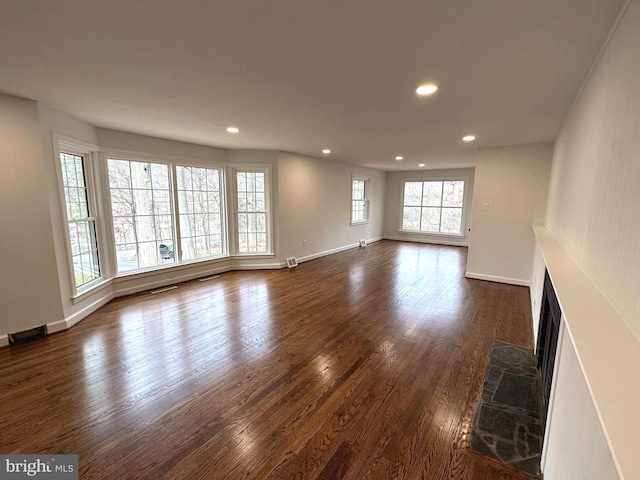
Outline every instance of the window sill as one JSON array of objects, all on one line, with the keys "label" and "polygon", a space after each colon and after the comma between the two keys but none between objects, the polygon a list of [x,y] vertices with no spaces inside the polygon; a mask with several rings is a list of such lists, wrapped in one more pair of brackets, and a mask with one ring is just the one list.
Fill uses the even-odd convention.
[{"label": "window sill", "polygon": [[84,298],[96,293],[111,283],[111,278],[102,278],[89,286],[78,291],[70,297],[73,304],[81,302]]},{"label": "window sill", "polygon": [[230,256],[226,254],[222,255],[198,260],[191,260],[180,263],[174,263],[141,269],[123,272],[116,274],[114,278],[120,278],[133,277],[139,275],[161,273],[172,269],[179,270],[187,268],[191,268],[195,266],[218,262],[222,260],[226,260],[230,258]]},{"label": "window sill", "polygon": [[350,223],[350,226],[357,226],[370,224],[370,221],[368,220],[365,221],[353,222]]},{"label": "window sill", "polygon": [[271,259],[275,257],[275,253],[237,253],[233,255],[231,255],[231,258],[260,258]]},{"label": "window sill", "polygon": [[430,236],[443,237],[461,239],[465,238],[465,234],[453,234],[449,233],[431,232],[423,232],[409,231],[400,229],[400,230],[396,231],[400,234],[407,235],[426,236]]}]

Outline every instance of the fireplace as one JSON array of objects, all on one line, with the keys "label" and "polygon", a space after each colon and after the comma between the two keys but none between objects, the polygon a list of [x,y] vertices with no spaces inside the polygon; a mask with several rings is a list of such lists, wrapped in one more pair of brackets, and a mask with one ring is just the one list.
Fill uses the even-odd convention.
[{"label": "fireplace", "polygon": [[546,423],[547,414],[549,403],[558,338],[560,324],[562,312],[547,270],[545,274],[538,333],[536,353],[537,368],[540,374],[541,382],[542,408],[541,417],[543,428]]}]

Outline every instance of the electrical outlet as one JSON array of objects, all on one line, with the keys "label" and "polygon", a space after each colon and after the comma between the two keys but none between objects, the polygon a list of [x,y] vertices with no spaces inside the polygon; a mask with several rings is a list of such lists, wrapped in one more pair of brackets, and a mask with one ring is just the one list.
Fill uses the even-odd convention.
[{"label": "electrical outlet", "polygon": [[302,241],[302,246],[305,247],[307,246],[307,241],[306,239]]}]

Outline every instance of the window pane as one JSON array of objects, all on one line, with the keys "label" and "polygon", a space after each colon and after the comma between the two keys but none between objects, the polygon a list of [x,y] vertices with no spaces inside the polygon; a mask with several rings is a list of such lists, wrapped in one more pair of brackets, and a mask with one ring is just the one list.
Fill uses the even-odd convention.
[{"label": "window pane", "polygon": [[247,173],[242,172],[238,172],[237,175],[237,188],[238,192],[246,192],[247,188]]},{"label": "window pane", "polygon": [[421,222],[421,230],[427,232],[440,232],[440,208],[427,207],[422,209]]},{"label": "window pane", "polygon": [[352,205],[352,222],[366,221],[366,202],[362,200],[353,200]]},{"label": "window pane", "polygon": [[176,262],[173,253],[169,254],[165,251],[173,252],[173,220],[171,204],[170,174],[168,165],[149,162],[142,162],[108,159],[108,169],[117,265],[118,273]]},{"label": "window pane", "polygon": [[409,206],[420,206],[422,203],[422,182],[406,182],[405,184],[404,199],[403,204]]},{"label": "window pane", "polygon": [[352,185],[352,199],[355,200],[364,200],[365,198],[365,181],[361,180],[353,180]]},{"label": "window pane", "polygon": [[135,189],[132,193],[133,193],[134,205],[134,211],[136,215],[151,215],[153,212],[153,203],[152,190]]},{"label": "window pane", "polygon": [[95,220],[91,218],[85,170],[85,161],[84,156],[60,152],[60,164],[62,173],[65,208],[67,215],[67,224],[74,281],[75,286],[79,287],[97,279],[101,276],[98,258],[98,248],[95,230]]},{"label": "window pane", "polygon": [[113,189],[118,188],[131,189],[131,179],[130,166],[128,161],[114,160],[108,160],[108,165],[109,186]]},{"label": "window pane", "polygon": [[116,253],[117,267],[119,272],[135,270],[139,268],[136,245],[134,244],[121,244],[116,246]]},{"label": "window pane", "polygon": [[442,206],[449,207],[462,207],[463,203],[464,187],[464,181],[448,181],[444,182],[443,193],[443,197]]},{"label": "window pane", "polygon": [[237,212],[238,248],[240,253],[260,253],[267,252],[268,247],[267,232],[267,212],[265,172],[236,172],[238,214]]},{"label": "window pane", "polygon": [[222,231],[222,214],[220,198],[220,174],[217,169],[177,166],[176,171],[178,182],[178,190],[180,222],[180,234],[182,241],[182,260],[193,260],[218,255],[222,253],[221,235],[214,247],[212,232],[218,233]]},{"label": "window pane", "polygon": [[461,232],[462,208],[442,208],[442,218],[440,231],[443,233],[449,233],[460,234]]},{"label": "window pane", "polygon": [[421,207],[404,207],[403,212],[403,229],[413,231],[420,231],[420,225]]},{"label": "window pane", "polygon": [[442,188],[443,182],[424,182],[424,189],[423,206],[435,206],[440,207],[442,199]]}]

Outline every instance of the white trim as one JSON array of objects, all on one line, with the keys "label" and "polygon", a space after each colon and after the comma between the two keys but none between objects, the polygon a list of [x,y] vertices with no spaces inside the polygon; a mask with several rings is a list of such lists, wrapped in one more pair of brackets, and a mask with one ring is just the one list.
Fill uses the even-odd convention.
[{"label": "white trim", "polygon": [[[102,213],[99,207],[98,197],[99,183],[96,179],[96,159],[94,154],[99,150],[98,146],[82,141],[73,139],[56,133],[52,133],[53,149],[55,157],[54,161],[57,180],[58,198],[67,260],[68,282],[72,299],[78,299],[92,292],[108,279],[108,271],[104,271],[105,257],[103,251],[105,247],[101,217]],[[96,239],[96,252],[101,276],[83,285],[77,286],[75,282],[75,268],[73,264],[72,252],[66,199],[64,189],[64,178],[60,157],[62,152],[82,157],[86,196],[89,219],[93,222]]]},{"label": "white trim", "polygon": [[235,271],[258,270],[275,270],[283,268],[286,266],[286,261],[284,262],[276,262],[261,264],[251,264],[235,265],[228,271]]},{"label": "white trim", "polygon": [[[417,177],[400,177],[400,184],[399,219],[398,233],[429,235],[440,235],[462,237],[466,237],[469,230],[468,219],[469,221],[469,197],[471,196],[470,187],[470,175],[460,175],[444,176],[440,175],[431,177],[427,173]],[[460,233],[456,234],[437,232],[413,231],[403,229],[404,196],[405,192],[405,184],[408,182],[439,182],[451,181],[463,181],[464,183],[461,220]],[[438,208],[443,209],[442,205]]]},{"label": "white trim", "polygon": [[480,280],[495,282],[520,286],[530,287],[530,280],[516,279],[512,278],[495,276],[491,275],[480,274],[467,271],[465,274],[465,278]]},{"label": "white trim", "polygon": [[178,155],[151,153],[140,151],[107,147],[98,150],[108,158],[114,159],[139,161],[148,162],[154,161],[158,163],[177,164],[185,166],[192,166],[223,169],[229,166],[228,162],[224,162],[198,157],[187,157]]},{"label": "white trim", "polygon": [[556,395],[558,374],[561,362],[562,362],[564,357],[562,354],[564,338],[566,330],[566,324],[564,316],[562,314],[560,322],[557,343],[554,365],[552,376],[552,383],[548,402],[546,423],[543,439],[544,439],[542,453],[541,451],[540,464],[541,472],[544,474],[548,453],[550,427],[554,420],[554,407]]},{"label": "white trim", "polygon": [[640,412],[637,407],[640,403],[640,382],[637,374],[640,370],[640,340],[603,294],[572,258],[552,232],[545,227],[534,225],[533,229],[561,308],[566,329],[573,346],[607,444],[620,479],[636,478],[640,467],[640,459],[638,455],[633,426],[640,424]]},{"label": "white trim", "polygon": [[[350,185],[350,226],[366,225],[370,223],[371,177],[363,175],[352,173]],[[364,191],[365,213],[366,218],[363,220],[353,221],[353,203],[355,199],[353,197],[353,181],[360,181],[364,182]]]},{"label": "white trim", "polygon": [[62,146],[65,148],[74,149],[80,152],[84,153],[88,153],[95,152],[99,151],[99,146],[59,134],[54,132],[52,133],[54,144],[59,147]]},{"label": "white trim", "polygon": [[359,248],[359,242],[354,243],[350,244],[344,246],[335,248],[320,252],[297,259],[299,264],[300,263],[312,260],[344,251],[354,248]]},{"label": "white trim", "polygon": [[[229,251],[232,256],[256,256],[275,255],[274,249],[273,216],[274,209],[273,200],[274,196],[273,191],[272,168],[271,164],[234,164],[230,166],[231,172],[231,177],[230,181],[232,201],[231,206],[232,212],[229,219],[234,231],[234,240],[232,245],[230,241],[229,247],[233,246],[233,251]],[[239,252],[239,245],[238,216],[238,201],[237,178],[238,173],[264,173],[266,221],[267,251],[261,252]]]},{"label": "white trim", "polygon": [[[385,236],[380,238],[389,240],[409,242],[433,244],[438,245],[448,245],[455,246],[468,247],[470,242],[466,241],[449,240],[448,238],[458,238],[458,237],[448,237],[444,235],[442,239],[438,238],[436,239],[419,237],[415,237]],[[419,235],[414,233],[410,235]],[[460,237],[459,238],[464,239],[464,237]],[[371,242],[370,240],[367,242]]]},{"label": "white trim", "polygon": [[7,334],[0,334],[0,348],[9,346],[9,339]]}]

